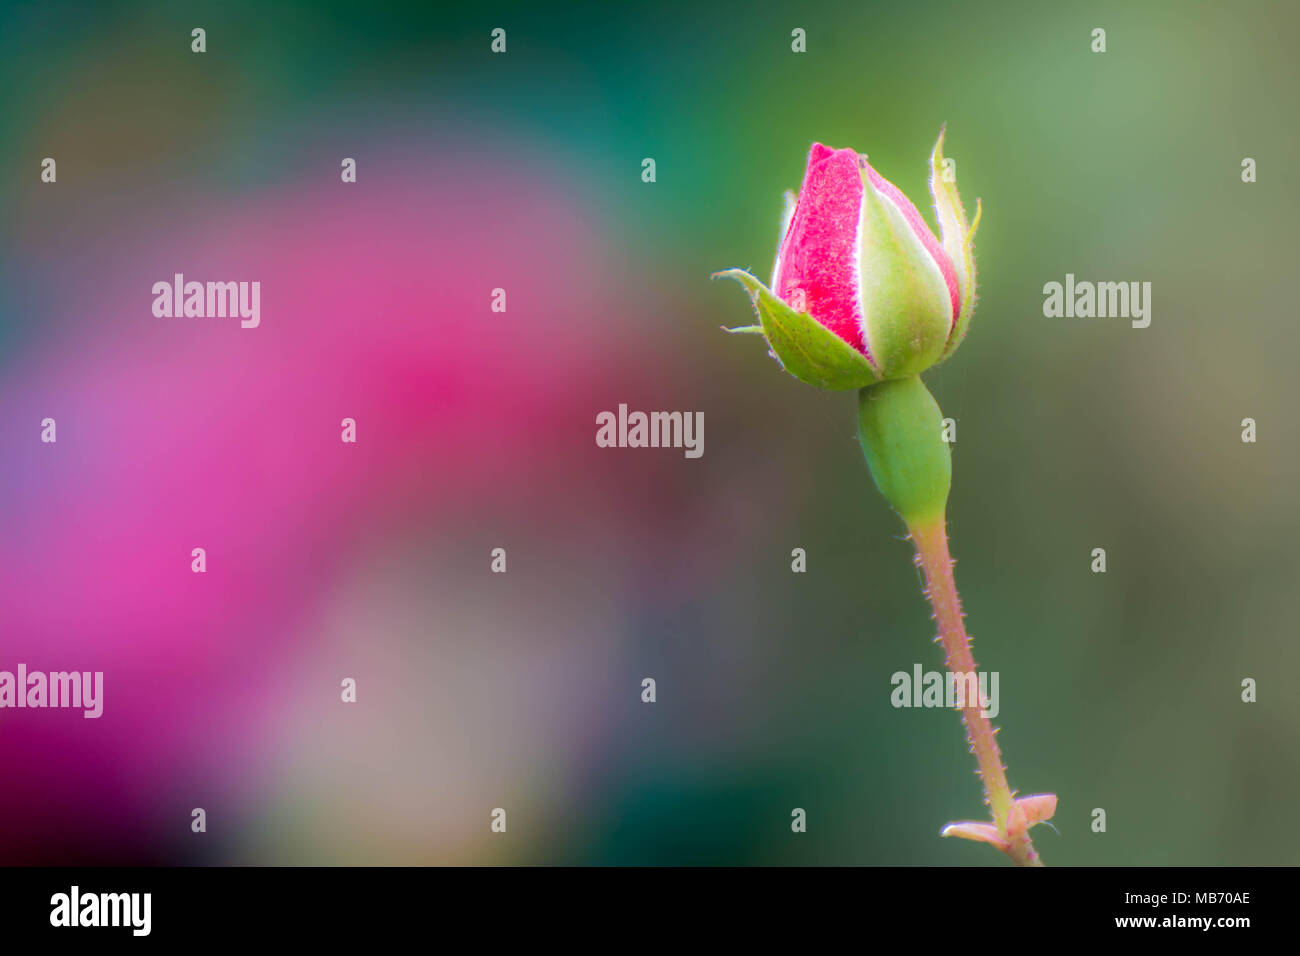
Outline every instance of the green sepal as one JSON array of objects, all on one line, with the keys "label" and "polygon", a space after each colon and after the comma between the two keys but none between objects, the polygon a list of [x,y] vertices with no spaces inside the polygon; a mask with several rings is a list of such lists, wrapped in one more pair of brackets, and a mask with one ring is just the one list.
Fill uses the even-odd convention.
[{"label": "green sepal", "polygon": [[957,276],[961,302],[961,307],[940,359],[946,359],[960,345],[968,330],[976,299],[976,273],[973,255],[973,240],[982,212],[982,207],[978,199],[974,219],[968,224],[965,212],[955,181],[955,175],[950,183],[944,179],[945,158],[943,152],[943,144],[946,130],[944,126],[932,151],[930,187],[940,228],[941,242],[953,265]]},{"label": "green sepal", "polygon": [[[785,370],[801,381],[828,390],[849,390],[862,388],[879,380],[875,370],[866,357],[807,314],[795,311],[775,296],[760,280],[739,268],[716,273],[715,277],[733,278],[745,287],[771,350]],[[755,327],[750,326],[730,331],[748,332]]]},{"label": "green sepal", "polygon": [[918,374],[937,362],[953,328],[951,294],[940,268],[899,208],[879,193],[865,169],[861,172],[864,192],[860,244],[859,299],[864,319],[865,343],[874,363],[885,379],[900,379]]},{"label": "green sepal", "polygon": [[884,382],[862,389],[859,396],[859,432],[865,457],[875,484],[895,511],[910,525],[943,518],[951,483],[951,452],[942,434],[942,412],[919,376]]}]

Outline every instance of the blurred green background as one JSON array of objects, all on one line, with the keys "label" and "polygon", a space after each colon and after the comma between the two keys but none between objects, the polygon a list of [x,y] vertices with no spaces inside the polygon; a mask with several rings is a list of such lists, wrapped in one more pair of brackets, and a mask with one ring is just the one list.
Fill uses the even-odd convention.
[{"label": "blurred green background", "polygon": [[[291,180],[301,166],[267,161],[295,140],[333,144],[372,127],[505,160],[546,183],[600,238],[606,258],[528,321],[569,318],[646,345],[640,361],[621,355],[589,392],[590,414],[618,407],[704,411],[704,458],[590,448],[591,417],[574,421],[574,470],[602,502],[573,528],[550,518],[546,500],[481,517],[492,528],[533,524],[527,553],[551,568],[502,627],[544,618],[590,623],[581,610],[599,604],[607,629],[585,635],[614,659],[596,703],[580,712],[586,734],[538,751],[513,786],[551,794],[550,812],[519,811],[518,838],[504,849],[475,818],[473,835],[373,849],[362,831],[338,835],[345,810],[291,783],[252,789],[242,841],[214,857],[221,862],[543,862],[641,864],[1003,864],[988,847],[937,838],[944,822],[983,816],[978,783],[956,714],[890,707],[891,673],[943,666],[902,527],[871,486],[857,446],[853,395],[820,393],[782,374],[757,339],[719,332],[751,318],[740,287],[708,278],[729,266],[769,275],[785,189],[797,188],[811,142],[858,149],[928,215],[927,157],[942,123],[966,205],[984,202],[975,249],[980,297],[966,344],[925,379],[958,428],[949,519],[956,574],[980,666],[1001,672],[1001,741],[1014,788],[1058,793],[1057,833],[1034,831],[1050,864],[1295,864],[1300,842],[1290,818],[1300,789],[1300,697],[1286,675],[1296,673],[1297,483],[1294,280],[1296,34],[1300,12],[1294,3],[848,3],[495,5],[491,9],[359,4],[103,4],[70,17],[9,11],[0,133],[15,156],[55,100],[81,104],[59,131],[64,152],[90,148],[127,89],[144,123],[165,132],[195,102],[204,110],[180,137],[102,170],[104,188],[206,168],[211,189],[236,195],[269,175]],[[1042,286],[1065,278],[1152,282],[1152,321],[1044,318]],[[196,87],[170,86],[147,50],[193,24],[208,28],[210,76]],[[421,555],[481,548],[471,513],[455,542],[429,538]],[[0,345],[29,338],[11,284]],[[109,62],[119,89],[68,79]],[[638,700],[642,675],[659,681],[653,709]],[[808,809],[808,833],[790,834],[790,808]],[[508,53],[489,54],[490,30],[507,29]],[[537,674],[563,694],[566,676],[539,664]],[[807,549],[808,573],[790,573],[793,547]],[[1258,703],[1240,702],[1244,677],[1259,681]],[[1108,573],[1090,573],[1094,547],[1107,549]],[[1258,421],[1258,443],[1242,444],[1242,418]],[[1258,161],[1258,183],[1241,182],[1242,158]],[[1093,808],[1107,811],[1107,833],[1090,832]],[[1093,28],[1107,30],[1107,52],[1090,52]],[[806,30],[807,53],[790,52],[793,28]],[[642,158],[656,159],[657,182],[641,182]],[[636,517],[669,514],[656,533]],[[413,747],[439,728],[412,726]]]}]

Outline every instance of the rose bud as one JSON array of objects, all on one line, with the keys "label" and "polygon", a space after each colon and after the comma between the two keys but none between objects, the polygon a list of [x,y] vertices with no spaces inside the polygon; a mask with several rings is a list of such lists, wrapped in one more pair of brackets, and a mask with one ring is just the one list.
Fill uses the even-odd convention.
[{"label": "rose bud", "polygon": [[749,292],[761,324],[730,331],[762,333],[784,368],[800,380],[828,389],[858,389],[876,382],[911,377],[949,356],[964,337],[975,300],[975,275],[970,246],[980,213],[969,226],[954,182],[944,181],[943,131],[932,152],[930,185],[943,239],[936,238],[913,204],[854,151],[813,144],[798,199],[787,194],[787,216],[770,287],[740,269],[718,273],[739,280]]}]

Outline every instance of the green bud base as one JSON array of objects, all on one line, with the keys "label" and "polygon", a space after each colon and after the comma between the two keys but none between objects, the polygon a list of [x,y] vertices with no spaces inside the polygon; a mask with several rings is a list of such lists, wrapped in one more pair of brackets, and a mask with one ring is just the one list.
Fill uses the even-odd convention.
[{"label": "green bud base", "polygon": [[951,451],[942,434],[942,414],[936,401],[918,375],[907,378],[882,382],[861,389],[859,396],[859,432],[864,453],[875,484],[889,503],[910,526],[943,520],[951,482]]}]

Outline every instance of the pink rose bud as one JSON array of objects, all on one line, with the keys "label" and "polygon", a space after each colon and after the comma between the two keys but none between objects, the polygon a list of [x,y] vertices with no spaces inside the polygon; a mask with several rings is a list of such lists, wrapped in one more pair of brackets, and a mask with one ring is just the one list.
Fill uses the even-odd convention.
[{"label": "pink rose bud", "polygon": [[770,288],[738,269],[721,274],[740,280],[751,293],[761,324],[742,331],[761,331],[786,369],[802,380],[827,388],[860,388],[878,381],[913,376],[948,356],[964,337],[974,302],[975,276],[970,246],[975,224],[968,226],[952,176],[946,176],[941,133],[931,158],[931,187],[943,240],[937,238],[910,200],[851,149],[835,150],[818,143],[810,151],[803,184],[797,199],[787,196],[787,214]]}]

